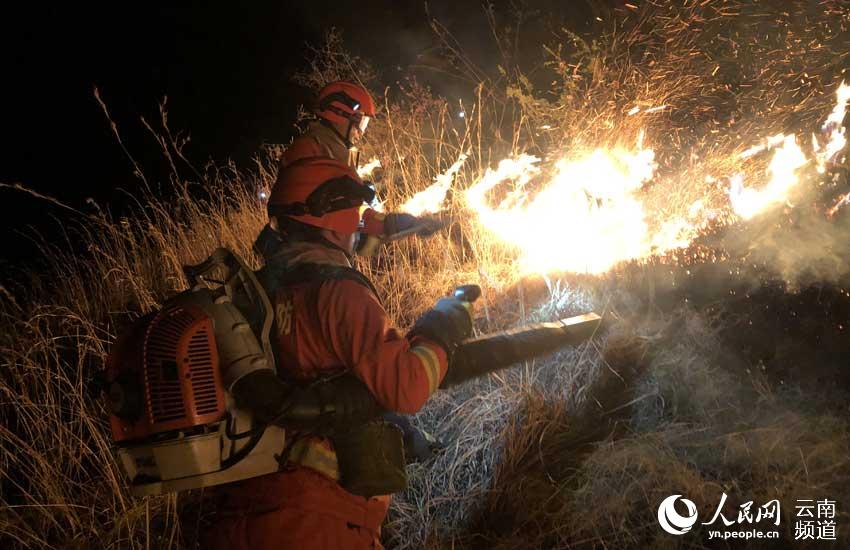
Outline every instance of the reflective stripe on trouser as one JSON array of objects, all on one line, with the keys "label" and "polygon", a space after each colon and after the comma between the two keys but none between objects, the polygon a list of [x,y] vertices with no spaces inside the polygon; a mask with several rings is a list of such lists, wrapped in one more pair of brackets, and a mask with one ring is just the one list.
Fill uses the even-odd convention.
[{"label": "reflective stripe on trouser", "polygon": [[336,454],[335,452],[327,448],[322,441],[310,437],[297,440],[292,446],[287,456],[287,461],[296,464],[310,468],[335,481],[340,479],[339,467]]},{"label": "reflective stripe on trouser", "polygon": [[415,354],[420,360],[422,366],[425,370],[428,379],[429,389],[429,395],[433,394],[439,385],[440,381],[440,361],[435,351],[426,345],[418,345],[411,348],[411,352]]}]

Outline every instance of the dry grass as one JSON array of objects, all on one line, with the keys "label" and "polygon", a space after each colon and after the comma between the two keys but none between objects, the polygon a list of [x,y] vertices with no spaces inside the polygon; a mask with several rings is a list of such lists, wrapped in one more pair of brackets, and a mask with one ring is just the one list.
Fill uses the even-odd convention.
[{"label": "dry grass", "polygon": [[[603,336],[574,350],[436,395],[415,420],[449,444],[434,463],[413,467],[411,488],[396,498],[384,535],[389,547],[699,547],[705,537],[665,538],[653,519],[658,501],[672,493],[686,494],[701,510],[712,509],[723,490],[734,500],[783,498],[784,530],[790,529],[793,498],[839,498],[839,537],[848,535],[850,447],[846,420],[808,405],[809,396],[774,387],[756,375],[743,380],[724,369],[735,358],[702,312],[683,309],[648,314],[643,285],[616,274],[602,281],[571,278],[517,281],[513,252],[477,231],[471,220],[461,218],[444,236],[403,242],[360,266],[376,282],[394,319],[404,326],[458,282],[478,282],[485,290],[478,326],[489,330],[592,308],[612,310],[624,321],[619,335]],[[471,155],[455,184],[462,190],[496,160],[519,151],[544,152],[596,144],[632,143],[643,128],[667,174],[662,198],[673,208],[690,203],[706,173],[723,172],[748,137],[813,123],[830,107],[819,96],[836,78],[836,64],[847,56],[841,33],[848,19],[839,2],[777,2],[749,3],[645,2],[637,12],[613,13],[602,19],[618,22],[594,43],[564,31],[545,47],[546,73],[531,79],[510,65],[492,79],[470,62],[443,28],[435,25],[449,56],[477,78],[476,100],[464,122],[452,116],[447,102],[413,83],[383,98],[386,116],[374,123],[362,155],[380,157],[385,168],[381,182],[389,209],[423,187],[465,151]],[[44,248],[51,267],[26,284],[2,288],[0,351],[0,538],[11,547],[190,547],[205,514],[201,494],[132,500],[111,455],[104,408],[87,389],[121,327],[183,287],[180,265],[199,261],[216,246],[228,246],[255,262],[249,247],[265,219],[257,193],[274,181],[273,152],[263,153],[252,171],[187,169],[180,145],[163,124],[160,144],[173,169],[174,198],[141,197],[134,215],[119,220],[101,212],[68,229],[69,241],[86,243],[87,253],[72,255],[59,245]],[[352,59],[329,42],[305,79],[316,84],[329,76],[352,77]],[[627,115],[633,105],[647,107],[670,104],[661,114]],[[783,30],[764,40],[756,30],[777,23]],[[803,14],[792,25],[782,13]],[[691,147],[703,147],[700,158],[690,156]],[[544,90],[537,81],[556,82]],[[360,76],[368,85],[372,72]]]},{"label": "dry grass", "polygon": [[660,530],[654,516],[659,502],[671,494],[682,494],[696,502],[702,521],[708,521],[724,491],[729,497],[723,513],[735,520],[738,506],[749,499],[761,504],[777,497],[783,504],[781,536],[787,543],[794,540],[794,504],[797,498],[829,498],[838,501],[839,540],[848,533],[847,491],[850,487],[850,443],[847,418],[819,410],[792,389],[773,390],[762,378],[737,378],[724,367],[735,358],[700,314],[685,309],[678,314],[643,324],[641,329],[657,331],[651,336],[611,336],[600,355],[593,344],[536,365],[531,383],[521,369],[437,397],[418,418],[421,425],[452,443],[434,463],[414,470],[412,488],[396,499],[387,531],[391,548],[464,548],[705,547],[708,527],[697,526],[689,536],[675,539]]}]

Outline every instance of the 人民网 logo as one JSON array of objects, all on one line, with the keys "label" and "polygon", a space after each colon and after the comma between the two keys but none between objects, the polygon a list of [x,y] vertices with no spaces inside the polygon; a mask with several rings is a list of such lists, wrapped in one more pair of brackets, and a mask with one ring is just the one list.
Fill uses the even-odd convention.
[{"label": "\u4eba\u6c11\u7f51 logo", "polygon": [[[685,498],[681,498],[681,495],[676,494],[668,497],[661,502],[658,509],[658,520],[661,527],[668,533],[675,535],[682,535],[690,530],[697,520],[697,509],[694,502]],[[687,515],[683,516],[678,513],[675,508],[675,503],[680,497],[687,510]]]}]

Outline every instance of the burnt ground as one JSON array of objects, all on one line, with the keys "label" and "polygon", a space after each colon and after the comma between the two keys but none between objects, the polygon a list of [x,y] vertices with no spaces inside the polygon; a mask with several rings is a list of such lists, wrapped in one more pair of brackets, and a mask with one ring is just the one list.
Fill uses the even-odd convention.
[{"label": "burnt ground", "polygon": [[707,318],[732,359],[721,366],[740,376],[761,375],[776,389],[785,388],[810,394],[812,406],[832,412],[850,414],[850,285],[850,275],[845,274],[828,281],[818,280],[804,269],[794,281],[788,282],[766,263],[753,261],[748,256],[686,266],[658,264],[627,269],[627,287],[637,296],[648,313],[665,314],[687,306]]}]

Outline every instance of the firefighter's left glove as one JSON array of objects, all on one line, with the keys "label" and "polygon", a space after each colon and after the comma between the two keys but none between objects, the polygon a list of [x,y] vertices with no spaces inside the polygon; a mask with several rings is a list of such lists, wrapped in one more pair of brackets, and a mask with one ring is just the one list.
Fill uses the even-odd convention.
[{"label": "firefighter's left glove", "polygon": [[446,352],[450,358],[454,351],[461,342],[469,337],[472,333],[473,320],[471,311],[472,307],[471,303],[463,301],[454,297],[440,299],[435,307],[423,315],[415,324],[408,337],[420,336],[439,344]]},{"label": "firefighter's left glove", "polygon": [[383,220],[384,228],[384,233],[386,237],[391,237],[411,230],[417,226],[418,222],[418,217],[405,213],[388,213]]},{"label": "firefighter's left glove", "polygon": [[446,221],[438,217],[432,216],[423,216],[418,218],[419,227],[416,232],[417,235],[421,237],[430,237],[432,236],[447,225]]},{"label": "firefighter's left glove", "polygon": [[419,217],[406,213],[388,213],[384,220],[384,231],[385,237],[390,238],[402,234],[414,234],[425,237],[430,236],[443,227],[443,223],[439,220],[431,217]]}]

